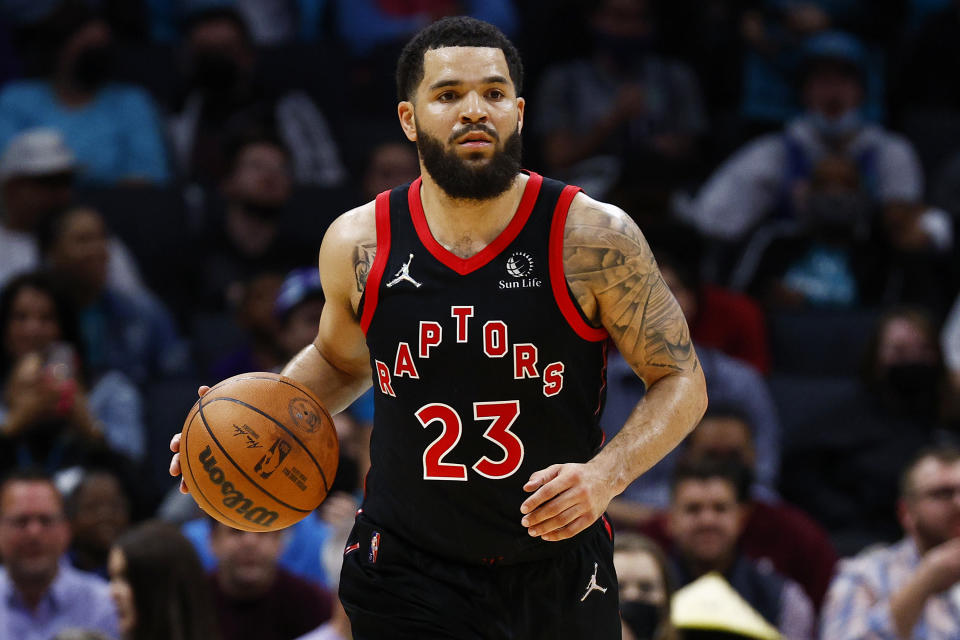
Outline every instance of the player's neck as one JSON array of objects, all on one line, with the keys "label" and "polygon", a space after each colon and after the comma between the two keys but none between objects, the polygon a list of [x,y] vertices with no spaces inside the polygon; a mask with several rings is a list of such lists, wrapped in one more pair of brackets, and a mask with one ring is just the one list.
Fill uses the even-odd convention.
[{"label": "player's neck", "polygon": [[420,194],[425,217],[432,234],[439,243],[452,252],[465,258],[477,253],[496,238],[511,221],[522,198],[529,176],[519,172],[512,185],[501,195],[488,200],[468,200],[452,198],[424,170]]}]

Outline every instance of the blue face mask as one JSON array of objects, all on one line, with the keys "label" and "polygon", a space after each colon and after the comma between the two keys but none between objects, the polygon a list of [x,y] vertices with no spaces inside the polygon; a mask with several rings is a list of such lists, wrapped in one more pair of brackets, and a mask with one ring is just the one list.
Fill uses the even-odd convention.
[{"label": "blue face mask", "polygon": [[830,118],[819,112],[810,112],[807,119],[822,138],[833,141],[844,139],[852,136],[863,126],[863,118],[858,109],[851,109],[838,117]]}]

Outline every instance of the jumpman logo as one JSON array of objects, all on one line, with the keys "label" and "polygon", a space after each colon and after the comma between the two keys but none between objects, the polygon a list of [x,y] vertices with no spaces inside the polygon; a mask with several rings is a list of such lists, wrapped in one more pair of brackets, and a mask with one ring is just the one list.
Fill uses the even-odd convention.
[{"label": "jumpman logo", "polygon": [[607,588],[602,587],[597,584],[597,579],[598,563],[594,562],[594,571],[589,583],[588,584],[585,592],[580,601],[582,602],[594,591],[599,591],[606,594]]},{"label": "jumpman logo", "polygon": [[409,274],[410,265],[414,256],[411,252],[408,260],[397,273],[394,279],[386,285],[387,289],[397,284],[402,281],[408,281],[418,288],[420,287],[422,283],[415,281]]}]

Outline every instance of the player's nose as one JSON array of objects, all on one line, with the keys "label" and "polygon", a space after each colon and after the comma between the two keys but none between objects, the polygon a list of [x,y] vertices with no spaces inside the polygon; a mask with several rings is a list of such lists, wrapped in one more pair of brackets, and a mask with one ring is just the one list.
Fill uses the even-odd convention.
[{"label": "player's nose", "polygon": [[488,115],[485,103],[477,91],[470,91],[461,102],[462,108],[460,116],[461,123],[467,123],[486,122]]}]

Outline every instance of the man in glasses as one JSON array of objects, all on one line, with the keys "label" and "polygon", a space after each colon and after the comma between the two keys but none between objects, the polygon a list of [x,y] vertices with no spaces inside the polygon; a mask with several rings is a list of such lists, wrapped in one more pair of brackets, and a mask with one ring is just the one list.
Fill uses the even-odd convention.
[{"label": "man in glasses", "polygon": [[960,491],[960,449],[937,447],[922,451],[906,468],[902,476],[898,515],[906,537],[892,546],[870,550],[853,559],[843,562],[830,588],[823,613],[822,638],[833,640],[860,638],[891,638],[937,640],[960,637]]},{"label": "man in glasses", "polygon": [[49,477],[37,472],[22,471],[11,474],[0,486],[0,551],[4,564],[0,572],[0,638],[16,638],[20,640],[46,640],[65,628],[77,628],[103,632],[111,638],[119,637],[115,610],[109,596],[107,583],[94,575],[73,569],[62,558],[69,544],[70,532],[65,516],[62,497]]}]

